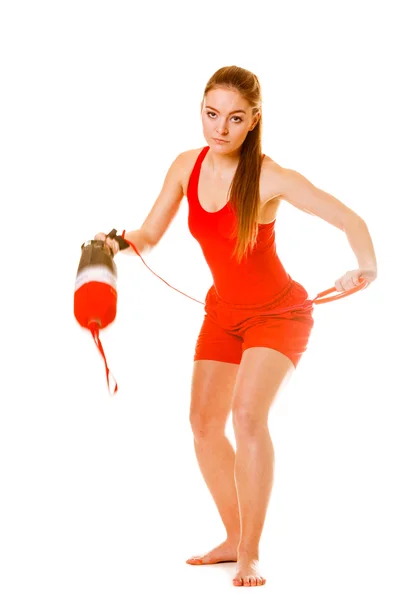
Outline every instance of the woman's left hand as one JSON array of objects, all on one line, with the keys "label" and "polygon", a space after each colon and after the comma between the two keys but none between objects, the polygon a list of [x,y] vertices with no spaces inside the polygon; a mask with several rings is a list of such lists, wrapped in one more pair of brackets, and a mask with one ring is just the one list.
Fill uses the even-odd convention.
[{"label": "woman's left hand", "polygon": [[340,292],[347,291],[361,284],[363,280],[368,282],[368,285],[374,281],[377,276],[377,271],[374,269],[356,269],[347,272],[340,278],[335,281],[335,286],[337,291]]}]

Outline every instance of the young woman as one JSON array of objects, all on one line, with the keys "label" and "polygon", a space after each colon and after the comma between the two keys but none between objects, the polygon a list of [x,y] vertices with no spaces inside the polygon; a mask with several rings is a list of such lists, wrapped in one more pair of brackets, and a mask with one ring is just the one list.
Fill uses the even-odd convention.
[{"label": "young woman", "polygon": [[[266,583],[259,566],[259,545],[273,482],[274,450],[268,428],[268,416],[271,405],[291,376],[305,350],[314,323],[307,291],[287,273],[276,252],[274,229],[279,204],[284,200],[303,211],[320,217],[345,233],[358,262],[358,269],[350,270],[334,283],[338,291],[348,290],[360,283],[360,277],[370,283],[377,278],[377,267],[373,244],[364,220],[338,199],[317,188],[298,172],[284,168],[262,153],[262,105],[260,85],[256,75],[242,68],[232,66],[219,69],[206,84],[201,109],[204,136],[208,146],[183,152],[174,161],[168,171],[160,194],[140,229],[125,234],[141,254],[158,244],[178,210],[182,197],[187,196],[189,208],[189,229],[201,246],[213,278],[213,284],[207,294],[204,319],[195,348],[190,415],[195,450],[200,469],[226,529],[226,540],[207,554],[189,559],[188,564],[206,564],[234,561],[238,563],[233,585],[256,586]],[[236,454],[224,432],[230,410],[236,441]],[[119,249],[117,242],[100,233],[94,238],[106,240],[116,253]],[[137,254],[130,247],[122,252]]]}]

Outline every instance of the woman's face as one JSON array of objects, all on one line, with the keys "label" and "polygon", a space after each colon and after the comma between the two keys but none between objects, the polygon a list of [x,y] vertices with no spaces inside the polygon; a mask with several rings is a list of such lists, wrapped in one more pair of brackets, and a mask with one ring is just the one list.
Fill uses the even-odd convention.
[{"label": "woman's face", "polygon": [[[212,150],[221,153],[230,153],[240,147],[244,141],[249,131],[257,124],[258,117],[252,117],[252,111],[248,103],[237,91],[221,88],[217,88],[209,91],[205,97],[202,107],[202,120],[204,137]],[[218,139],[224,140],[224,143],[216,141]]]}]

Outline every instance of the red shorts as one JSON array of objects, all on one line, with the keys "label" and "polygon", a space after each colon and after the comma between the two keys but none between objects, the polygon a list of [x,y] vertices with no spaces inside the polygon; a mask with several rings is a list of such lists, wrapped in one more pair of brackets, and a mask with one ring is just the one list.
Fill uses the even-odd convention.
[{"label": "red shorts", "polygon": [[[305,352],[314,321],[312,315],[314,307],[312,303],[308,298],[308,293],[302,285],[290,278],[289,285],[268,304],[248,305],[239,305],[226,303],[217,296],[213,285],[207,293],[205,305],[205,317],[196,343],[194,360],[213,360],[239,364],[243,353],[249,347],[265,347],[274,349],[279,351],[288,357],[296,368],[301,356]],[[305,308],[298,308],[279,314],[265,314],[305,303]]]}]

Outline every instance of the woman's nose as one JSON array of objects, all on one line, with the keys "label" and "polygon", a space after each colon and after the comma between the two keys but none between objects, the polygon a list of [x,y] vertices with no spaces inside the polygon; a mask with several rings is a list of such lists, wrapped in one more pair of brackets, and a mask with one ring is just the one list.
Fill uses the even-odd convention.
[{"label": "woman's nose", "polygon": [[226,134],[227,132],[227,127],[222,121],[217,127],[217,132],[221,134]]}]

